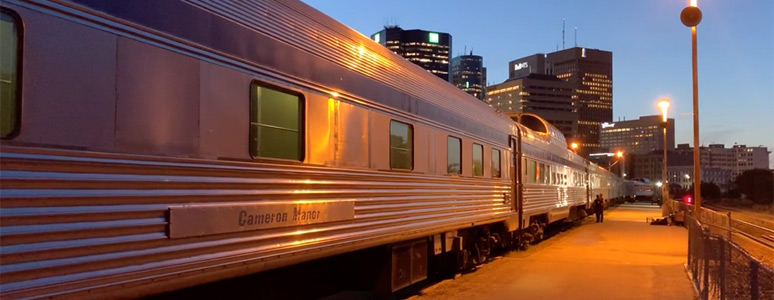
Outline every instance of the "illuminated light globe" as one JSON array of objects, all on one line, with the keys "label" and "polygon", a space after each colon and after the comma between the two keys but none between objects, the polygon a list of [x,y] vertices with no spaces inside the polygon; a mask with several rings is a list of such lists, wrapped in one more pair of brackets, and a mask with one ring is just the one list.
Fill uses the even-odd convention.
[{"label": "illuminated light globe", "polygon": [[697,26],[700,22],[702,18],[702,14],[699,8],[695,6],[688,6],[681,11],[680,17],[681,21],[684,25],[688,27],[692,27]]}]

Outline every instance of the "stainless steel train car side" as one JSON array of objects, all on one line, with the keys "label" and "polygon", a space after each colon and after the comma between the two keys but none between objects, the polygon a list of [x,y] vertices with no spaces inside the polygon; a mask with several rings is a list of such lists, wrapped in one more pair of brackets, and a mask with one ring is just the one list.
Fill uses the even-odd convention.
[{"label": "stainless steel train car side", "polygon": [[[410,245],[415,254],[439,255],[464,249],[472,239],[465,235],[479,228],[497,227],[507,232],[525,228],[534,216],[549,222],[572,217],[572,208],[588,205],[589,177],[585,161],[557,145],[557,137],[546,139],[363,36],[302,3],[294,1],[253,1],[193,0],[187,1],[3,0],[3,27],[16,32],[16,110],[2,112],[17,120],[0,145],[0,298],[71,297],[135,297],[260,271],[380,245]],[[534,162],[550,179],[537,176],[532,184],[518,179],[532,174],[521,162]],[[271,111],[262,107],[270,96],[287,103]],[[421,276],[393,283],[393,290],[421,280]],[[459,155],[452,154],[448,145],[459,142]]]},{"label": "stainless steel train car side", "polygon": [[[514,123],[469,96],[302,3],[262,1],[249,2],[209,1],[139,3],[132,1],[3,1],[4,10],[12,11],[23,36],[19,133],[3,140],[0,155],[2,170],[0,298],[137,296],[268,269],[358,249],[445,234],[452,238],[458,230],[516,218],[511,171],[510,138],[516,131]],[[300,119],[298,159],[273,159],[251,153],[251,100],[261,87],[298,98]],[[390,136],[393,121],[411,129],[411,167],[405,170],[392,170]],[[447,175],[447,136],[461,139],[461,175]],[[472,174],[474,144],[481,146],[481,176]],[[499,171],[493,173],[496,152]],[[275,138],[264,143],[286,142]]]}]

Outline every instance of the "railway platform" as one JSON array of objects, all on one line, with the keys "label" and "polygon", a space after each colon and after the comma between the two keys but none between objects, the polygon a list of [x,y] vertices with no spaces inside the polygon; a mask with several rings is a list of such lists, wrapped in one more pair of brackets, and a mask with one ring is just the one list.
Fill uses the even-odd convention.
[{"label": "railway platform", "polygon": [[649,225],[645,219],[660,216],[660,207],[650,204],[636,203],[618,206],[605,211],[604,223],[595,223],[593,216],[585,219],[581,225],[557,235],[525,251],[510,253],[496,261],[484,265],[477,271],[452,279],[446,280],[425,289],[411,300],[454,299],[625,299],[657,300],[672,299],[697,299],[697,294],[686,272],[688,231],[683,227]]}]

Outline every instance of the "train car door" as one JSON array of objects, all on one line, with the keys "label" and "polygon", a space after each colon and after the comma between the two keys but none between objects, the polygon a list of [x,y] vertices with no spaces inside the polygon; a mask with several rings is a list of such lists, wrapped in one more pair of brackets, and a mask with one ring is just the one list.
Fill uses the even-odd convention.
[{"label": "train car door", "polygon": [[513,187],[513,194],[515,198],[514,204],[514,208],[518,213],[518,228],[522,229],[524,221],[522,220],[523,216],[522,207],[523,199],[522,168],[521,164],[522,160],[521,137],[521,133],[517,125],[516,129],[517,131],[516,136],[510,136],[510,143],[512,151],[511,165],[513,182],[512,189]]}]

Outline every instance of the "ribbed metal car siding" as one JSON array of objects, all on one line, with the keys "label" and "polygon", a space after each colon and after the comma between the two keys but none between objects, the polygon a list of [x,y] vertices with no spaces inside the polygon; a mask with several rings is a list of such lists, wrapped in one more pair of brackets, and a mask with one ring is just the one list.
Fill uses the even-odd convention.
[{"label": "ribbed metal car siding", "polygon": [[[510,193],[510,184],[506,181],[464,179],[439,176],[334,169],[299,165],[290,167],[261,163],[230,163],[195,160],[168,160],[101,154],[5,148],[0,149],[0,166],[2,181],[0,214],[0,298],[15,297],[14,293],[73,281],[100,280],[100,284],[110,284],[111,278],[131,281],[145,271],[154,271],[175,273],[237,262],[248,263],[316,249],[398,238],[409,234],[469,225],[473,222],[492,222],[512,213],[512,203],[504,201],[504,193]],[[259,201],[288,201],[302,199],[355,199],[355,220],[176,239],[168,238],[168,207],[179,204],[252,203]]]},{"label": "ribbed metal car siding", "polygon": [[[493,109],[469,95],[387,49],[379,44],[300,1],[240,1],[218,0],[183,0],[216,14],[314,55],[400,90],[472,120],[480,120],[500,132],[512,132],[512,122],[505,117],[492,119]],[[459,101],[468,98],[476,101]]]},{"label": "ribbed metal car siding", "polygon": [[525,184],[524,187],[523,213],[527,215],[535,215],[549,212],[550,210],[572,206],[576,206],[585,204],[585,188],[577,187],[568,187],[565,189],[567,196],[567,202],[560,200],[558,190],[561,188],[557,186],[552,186],[529,184]]}]

